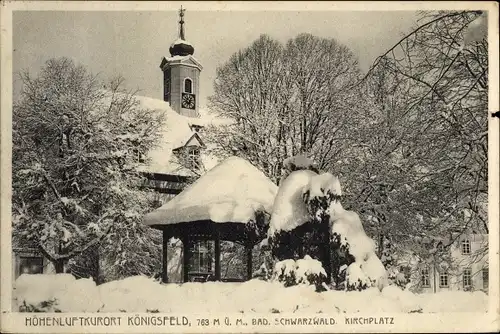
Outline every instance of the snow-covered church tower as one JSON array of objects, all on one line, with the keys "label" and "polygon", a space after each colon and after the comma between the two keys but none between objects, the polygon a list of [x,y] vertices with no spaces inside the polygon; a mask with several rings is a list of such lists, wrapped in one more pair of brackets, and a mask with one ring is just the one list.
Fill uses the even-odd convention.
[{"label": "snow-covered church tower", "polygon": [[181,115],[189,117],[199,117],[199,79],[202,68],[201,64],[193,57],[194,52],[194,48],[185,38],[184,15],[185,8],[179,10],[179,32],[178,39],[169,47],[170,57],[163,57],[160,66],[163,73],[164,91],[163,101],[169,102],[171,108]]}]

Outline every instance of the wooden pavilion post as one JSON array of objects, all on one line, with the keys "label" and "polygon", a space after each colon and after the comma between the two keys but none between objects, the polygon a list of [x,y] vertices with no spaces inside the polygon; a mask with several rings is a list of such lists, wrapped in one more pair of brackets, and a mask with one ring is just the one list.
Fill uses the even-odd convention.
[{"label": "wooden pavilion post", "polygon": [[220,236],[217,227],[215,227],[214,234],[214,240],[215,264],[215,277],[216,281],[220,281],[221,279],[221,268],[220,257],[221,253],[220,246]]},{"label": "wooden pavilion post", "polygon": [[247,280],[250,280],[252,277],[253,270],[252,266],[253,262],[252,255],[253,245],[252,245],[248,243],[245,246],[246,259],[247,269]]},{"label": "wooden pavilion post", "polygon": [[167,232],[166,228],[163,228],[162,232],[163,236],[162,245],[162,283],[168,283],[168,247],[169,235]]},{"label": "wooden pavilion post", "polygon": [[190,250],[191,242],[190,238],[189,233],[187,233],[183,236],[182,240],[183,244],[183,281],[188,283],[189,279],[189,270]]}]

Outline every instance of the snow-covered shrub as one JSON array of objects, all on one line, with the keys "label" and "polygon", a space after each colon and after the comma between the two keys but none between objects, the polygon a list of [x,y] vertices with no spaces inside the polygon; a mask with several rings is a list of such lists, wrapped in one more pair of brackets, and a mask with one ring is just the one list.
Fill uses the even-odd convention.
[{"label": "snow-covered shrub", "polygon": [[[317,245],[309,245],[304,238],[308,235],[318,244],[321,240],[317,234],[318,231],[312,226],[311,217],[307,209],[303,199],[303,190],[308,184],[311,177],[318,174],[308,170],[300,170],[292,173],[281,183],[274,204],[268,233],[269,243],[273,258],[277,261],[288,259],[298,260],[306,255],[316,258],[313,248]],[[304,253],[304,245],[307,245],[307,253]]]},{"label": "snow-covered shrub", "polygon": [[410,282],[410,276],[411,268],[403,267],[398,268],[398,267],[393,266],[387,269],[388,283],[391,285],[395,285],[399,287],[400,288],[405,289],[408,285]]},{"label": "snow-covered shrub", "polygon": [[[326,274],[327,280],[333,282],[336,289],[358,290],[376,286],[381,290],[387,283],[387,275],[383,265],[376,255],[374,242],[366,235],[358,215],[354,212],[345,210],[340,203],[341,193],[341,187],[338,178],[329,173],[318,173],[310,170],[311,162],[306,160],[302,170],[294,170],[282,181],[275,200],[268,233],[269,242],[274,260],[279,261],[291,260],[296,261],[307,255],[321,263]],[[289,275],[285,283],[290,284],[294,282],[293,275]],[[289,161],[285,165],[297,166]]]},{"label": "snow-covered shrub", "polygon": [[253,273],[252,278],[254,278],[264,280],[270,280],[272,276],[272,271],[268,269],[268,267],[266,263],[264,261],[257,270]]},{"label": "snow-covered shrub", "polygon": [[275,265],[272,276],[272,280],[282,282],[285,287],[288,287],[296,285],[313,285],[316,287],[316,291],[323,291],[324,289],[323,285],[327,277],[326,273],[320,261],[315,260],[307,255],[302,259],[296,260],[290,259],[277,262]]},{"label": "snow-covered shrub", "polygon": [[376,286],[380,289],[387,285],[387,273],[381,261],[375,254],[375,244],[372,239],[368,237],[364,231],[360,218],[355,212],[344,209],[339,201],[330,206],[333,246],[338,256],[334,261],[338,259],[339,263],[334,263],[334,267],[338,266],[347,265],[345,278],[346,282],[345,287],[349,290],[358,290],[370,287]]},{"label": "snow-covered shrub", "polygon": [[14,288],[14,299],[18,311],[23,312],[97,312],[102,305],[100,301],[100,296],[95,283],[92,279],[76,279],[72,274],[48,274],[50,275],[37,274],[33,275],[23,274],[15,281]]}]

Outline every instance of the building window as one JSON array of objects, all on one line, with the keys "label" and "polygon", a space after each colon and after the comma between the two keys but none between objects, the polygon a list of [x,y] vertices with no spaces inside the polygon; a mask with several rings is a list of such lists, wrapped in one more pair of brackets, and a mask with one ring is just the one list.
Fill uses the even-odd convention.
[{"label": "building window", "polygon": [[211,243],[210,241],[206,240],[202,240],[200,241],[195,241],[192,246],[190,260],[191,258],[190,265],[190,271],[193,273],[210,273],[212,268]]},{"label": "building window", "polygon": [[488,289],[489,287],[489,269],[487,268],[483,268],[482,270],[483,288],[484,289]]},{"label": "building window", "polygon": [[42,274],[43,272],[43,258],[41,257],[37,257],[33,256],[27,257],[21,256],[19,259],[19,275],[26,274]]},{"label": "building window", "polygon": [[187,93],[192,93],[192,80],[188,78],[187,77],[184,81],[184,92]]},{"label": "building window", "polygon": [[448,287],[448,274],[447,272],[444,272],[440,273],[440,287]]},{"label": "building window", "polygon": [[429,271],[428,268],[424,268],[423,270],[422,268],[421,274],[422,276],[421,275],[422,286],[425,287],[430,287]]},{"label": "building window", "polygon": [[144,154],[140,152],[138,148],[134,148],[133,151],[133,153],[135,157],[135,161],[140,163],[144,163],[146,161],[145,156]]},{"label": "building window", "polygon": [[195,147],[188,147],[187,152],[187,161],[189,168],[194,169],[199,169],[201,164],[200,159],[200,152],[199,148]]},{"label": "building window", "polygon": [[467,255],[471,253],[471,249],[470,240],[466,239],[462,241],[462,254]]},{"label": "building window", "polygon": [[471,278],[472,272],[470,268],[465,268],[462,276],[463,280],[463,288],[467,288],[471,287],[472,283],[471,282]]}]

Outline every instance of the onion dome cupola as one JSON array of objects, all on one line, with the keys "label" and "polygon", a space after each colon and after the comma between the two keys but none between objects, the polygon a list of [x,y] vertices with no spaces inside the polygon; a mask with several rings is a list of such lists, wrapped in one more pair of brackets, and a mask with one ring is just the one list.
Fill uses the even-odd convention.
[{"label": "onion dome cupola", "polygon": [[160,64],[160,67],[163,73],[163,99],[178,113],[184,116],[191,117],[198,117],[199,103],[198,99],[200,86],[200,73],[202,69],[202,65],[194,58],[194,48],[190,43],[185,40],[184,21],[185,10],[181,7],[179,14],[179,37],[170,47],[170,57],[163,57]]},{"label": "onion dome cupola", "polygon": [[186,41],[185,37],[184,24],[184,13],[185,9],[180,8],[179,14],[180,18],[179,25],[179,38],[170,46],[169,51],[172,57],[177,56],[186,56],[194,54],[194,47],[190,43]]}]

